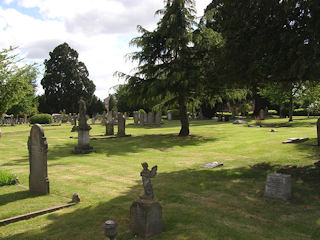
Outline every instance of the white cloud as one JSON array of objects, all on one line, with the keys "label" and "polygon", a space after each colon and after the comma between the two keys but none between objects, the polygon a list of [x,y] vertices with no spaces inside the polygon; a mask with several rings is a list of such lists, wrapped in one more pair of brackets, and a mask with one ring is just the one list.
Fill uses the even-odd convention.
[{"label": "white cloud", "polygon": [[[5,9],[0,7],[0,49],[8,47],[11,45],[20,47],[22,52],[25,57],[27,62],[34,61],[41,63],[49,57],[49,53],[59,44],[66,42],[79,53],[79,59],[85,63],[89,71],[90,77],[97,86],[96,95],[101,98],[107,97],[108,91],[111,87],[120,83],[117,78],[113,77],[113,72],[118,71],[129,73],[135,66],[134,64],[125,60],[124,56],[134,50],[129,47],[129,40],[138,35],[136,28],[138,24],[150,30],[155,27],[159,18],[154,16],[155,11],[163,7],[163,0],[157,0],[49,0],[5,0],[4,3],[9,4],[15,2],[21,7],[33,9],[28,13],[23,13],[11,8]],[[211,0],[197,0],[198,15],[202,15],[204,9]],[[42,17],[41,19],[32,16],[32,11],[39,11]]]}]

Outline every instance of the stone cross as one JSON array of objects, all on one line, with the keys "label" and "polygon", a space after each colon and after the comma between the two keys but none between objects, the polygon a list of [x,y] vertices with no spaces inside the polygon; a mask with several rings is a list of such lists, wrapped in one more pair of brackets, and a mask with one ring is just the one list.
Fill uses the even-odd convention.
[{"label": "stone cross", "polygon": [[291,176],[289,175],[276,173],[272,173],[267,175],[267,179],[266,183],[264,196],[268,198],[278,199],[282,200],[287,201],[291,198]]},{"label": "stone cross", "polygon": [[31,192],[44,195],[49,193],[49,183],[47,167],[47,156],[48,146],[47,142],[42,126],[36,123],[31,129],[30,134],[28,141],[29,159],[30,168],[29,183],[29,188]]}]

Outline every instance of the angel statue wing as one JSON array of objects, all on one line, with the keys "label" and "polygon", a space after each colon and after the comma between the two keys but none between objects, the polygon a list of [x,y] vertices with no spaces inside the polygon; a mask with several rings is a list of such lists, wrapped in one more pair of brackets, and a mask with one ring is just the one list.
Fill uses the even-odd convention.
[{"label": "angel statue wing", "polygon": [[157,171],[157,166],[156,166],[152,167],[152,168],[150,172],[150,177],[152,178],[156,175]]}]

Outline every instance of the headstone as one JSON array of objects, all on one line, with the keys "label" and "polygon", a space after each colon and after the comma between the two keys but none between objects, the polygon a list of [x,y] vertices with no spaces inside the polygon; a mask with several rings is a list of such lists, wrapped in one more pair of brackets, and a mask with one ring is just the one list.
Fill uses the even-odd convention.
[{"label": "headstone", "polygon": [[317,121],[317,141],[319,147],[320,145],[320,117]]},{"label": "headstone", "polygon": [[133,119],[134,117],[134,125],[136,125],[137,126],[139,122],[139,113],[140,112],[136,111],[134,113]]},{"label": "headstone", "polygon": [[172,113],[170,112],[168,112],[167,117],[168,120],[172,120]]},{"label": "headstone", "polygon": [[30,135],[28,140],[29,160],[30,169],[29,182],[29,188],[31,192],[43,195],[49,194],[49,183],[47,167],[47,156],[48,146],[44,132],[42,127],[40,124],[36,124],[31,128]]},{"label": "headstone", "polygon": [[156,175],[157,170],[157,166],[155,166],[149,171],[147,163],[142,163],[143,171],[139,174],[141,175],[144,189],[144,194],[137,199],[137,200],[132,203],[130,210],[130,227],[133,233],[137,234],[144,237],[151,237],[161,233],[162,231],[162,208],[160,204],[156,201],[154,201],[154,197],[153,190],[150,179]]},{"label": "headstone", "polygon": [[291,176],[289,175],[276,173],[272,173],[267,175],[267,179],[266,183],[264,196],[268,198],[278,199],[282,200],[287,201],[290,199],[292,194],[291,191],[292,186],[291,185]]},{"label": "headstone", "polygon": [[123,114],[122,113],[118,113],[118,131],[117,135],[118,137],[122,137],[125,136],[125,119]]},{"label": "headstone", "polygon": [[144,118],[145,114],[146,113],[140,112],[139,116],[140,126],[144,126],[144,120],[145,116]]},{"label": "headstone", "polygon": [[104,126],[106,125],[106,112],[103,112],[102,116],[101,125]]},{"label": "headstone", "polygon": [[232,123],[235,124],[247,124],[249,123],[243,120],[236,120]]},{"label": "headstone", "polygon": [[156,125],[160,125],[161,123],[161,119],[162,115],[161,117],[161,111],[157,111],[159,112],[156,112],[155,119],[155,123]]},{"label": "headstone", "polygon": [[148,122],[148,114],[146,112],[144,115],[144,124],[147,124]]},{"label": "headstone", "polygon": [[73,153],[80,154],[86,154],[92,152],[93,150],[89,143],[90,139],[89,136],[89,132],[91,129],[91,127],[87,124],[86,109],[85,101],[81,100],[79,102],[79,118],[78,137],[78,144],[73,151]]},{"label": "headstone", "polygon": [[148,112],[147,117],[147,121],[148,125],[152,125],[154,121],[154,113],[152,112]]},{"label": "headstone", "polygon": [[114,134],[114,125],[113,116],[112,112],[109,111],[107,114],[106,129],[106,134],[104,135],[109,136],[115,135]]},{"label": "headstone", "polygon": [[264,120],[265,117],[264,114],[265,113],[263,109],[260,109],[259,115],[260,119],[260,120]]}]

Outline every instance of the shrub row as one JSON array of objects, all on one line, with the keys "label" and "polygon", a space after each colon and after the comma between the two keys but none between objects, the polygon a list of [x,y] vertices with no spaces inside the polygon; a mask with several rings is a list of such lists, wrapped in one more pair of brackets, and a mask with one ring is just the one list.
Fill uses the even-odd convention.
[{"label": "shrub row", "polygon": [[33,124],[37,124],[35,123],[42,124],[49,124],[53,122],[53,117],[49,114],[37,114],[33,116],[30,119],[30,123]]}]

